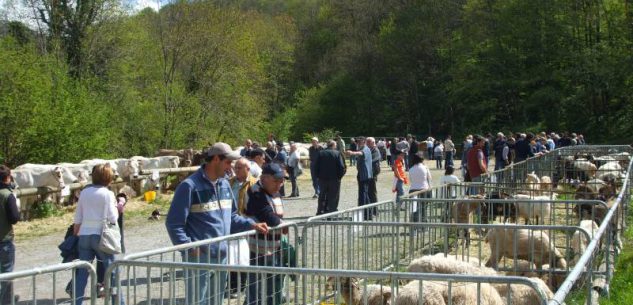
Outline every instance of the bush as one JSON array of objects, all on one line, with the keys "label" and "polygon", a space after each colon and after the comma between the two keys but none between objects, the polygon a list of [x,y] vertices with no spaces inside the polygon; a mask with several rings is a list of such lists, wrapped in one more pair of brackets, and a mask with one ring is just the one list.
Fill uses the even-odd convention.
[{"label": "bush", "polygon": [[52,202],[46,201],[34,204],[31,209],[31,215],[33,219],[40,218],[46,218],[54,216],[59,216],[64,213]]}]

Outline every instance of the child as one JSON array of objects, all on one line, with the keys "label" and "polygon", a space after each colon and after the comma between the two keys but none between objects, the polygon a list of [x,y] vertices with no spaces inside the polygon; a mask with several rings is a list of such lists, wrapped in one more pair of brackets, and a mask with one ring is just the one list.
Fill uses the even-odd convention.
[{"label": "child", "polygon": [[391,192],[396,192],[396,202],[399,206],[400,202],[400,198],[404,193],[404,185],[408,185],[409,183],[404,167],[405,167],[404,162],[404,151],[398,151],[396,155],[396,159],[394,163],[393,169],[394,173],[394,184]]},{"label": "child", "polygon": [[[453,174],[454,170],[453,166],[450,165],[446,167],[444,175],[440,179],[440,184],[442,185],[453,184],[457,184],[461,182],[458,177]],[[450,197],[455,199],[456,195],[455,188],[451,186],[447,186],[450,190]]]}]

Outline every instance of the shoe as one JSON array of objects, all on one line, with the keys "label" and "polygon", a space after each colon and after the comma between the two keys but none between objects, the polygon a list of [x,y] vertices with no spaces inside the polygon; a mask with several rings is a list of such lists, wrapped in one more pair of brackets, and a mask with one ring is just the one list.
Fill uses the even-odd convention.
[{"label": "shoe", "polygon": [[105,289],[103,285],[104,284],[98,283],[97,286],[97,297],[100,298],[104,298],[105,296]]}]

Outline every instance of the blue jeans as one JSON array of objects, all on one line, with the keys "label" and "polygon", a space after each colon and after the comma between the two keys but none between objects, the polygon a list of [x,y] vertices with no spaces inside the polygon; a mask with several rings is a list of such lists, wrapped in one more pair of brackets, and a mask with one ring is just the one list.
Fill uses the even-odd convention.
[{"label": "blue jeans", "polygon": [[[99,250],[98,247],[101,237],[100,235],[93,234],[95,235],[80,235],[78,243],[79,255],[79,259],[85,261],[92,262],[95,257],[103,263],[104,270],[107,270],[114,260],[114,255],[105,253]],[[82,303],[88,281],[88,271],[84,268],[79,268],[76,273],[76,290],[74,302],[74,305],[79,305]],[[116,269],[111,276],[111,287],[117,287],[116,278]],[[122,305],[124,305],[124,299],[120,290],[118,296]],[[112,300],[112,304],[115,304],[115,299],[113,296]]]},{"label": "blue jeans", "polygon": [[[283,288],[283,275],[279,274],[253,273],[248,273],[247,294],[243,305],[258,305],[262,304],[271,305],[277,305],[282,304]],[[262,256],[251,252],[251,258],[250,262],[251,266],[269,266],[278,267],[282,266],[281,259],[281,250],[271,255]],[[264,287],[264,281],[266,289],[265,294],[262,295],[262,291]],[[263,298],[267,300],[264,302]]]},{"label": "blue jeans", "polygon": [[404,181],[398,179],[396,183],[396,202],[400,207],[400,203],[401,199],[400,197],[404,195]]},{"label": "blue jeans", "polygon": [[[212,272],[205,270],[193,270],[187,270],[186,283],[186,298],[187,296],[186,304],[192,304],[211,305],[222,304],[223,300],[227,277],[227,272]],[[226,264],[226,258],[218,259],[218,257],[212,257],[205,253],[201,253],[199,257],[193,257],[190,255],[183,259],[190,263],[213,264]]]},{"label": "blue jeans", "polygon": [[[363,206],[369,204],[370,204],[369,193],[369,187],[370,179],[369,179],[362,181],[358,180],[358,206]],[[365,209],[364,212],[364,220],[371,220],[373,217],[374,212],[369,209]]]},{"label": "blue jeans", "polygon": [[[12,240],[0,242],[0,273],[7,273],[12,272],[15,264],[15,247]],[[0,299],[2,304],[11,304],[13,297],[13,282],[9,280],[10,281],[2,281],[0,284]]]},{"label": "blue jeans", "polygon": [[319,185],[318,178],[316,175],[316,168],[313,164],[312,161],[310,165],[311,174],[311,178],[313,187],[316,195],[318,196],[320,194],[320,190]]}]

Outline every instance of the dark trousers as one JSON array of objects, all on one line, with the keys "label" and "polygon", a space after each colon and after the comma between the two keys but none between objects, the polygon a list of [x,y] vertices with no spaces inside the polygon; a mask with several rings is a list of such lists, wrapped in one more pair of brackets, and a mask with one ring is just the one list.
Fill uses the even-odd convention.
[{"label": "dark trousers", "polygon": [[340,187],[341,181],[338,179],[319,179],[320,192],[318,202],[317,215],[329,213],[337,211],[340,195]]},{"label": "dark trousers", "polygon": [[311,161],[311,167],[310,165],[311,173],[311,177],[313,188],[315,193],[313,194],[318,195],[320,194],[320,188],[319,179],[316,175],[316,169]]},{"label": "dark trousers", "polygon": [[374,176],[374,177],[369,180],[368,193],[369,198],[369,202],[372,203],[378,202],[377,191],[377,175]]},{"label": "dark trousers", "polygon": [[241,292],[246,285],[248,274],[244,272],[230,272],[229,275],[229,293],[232,293],[230,294]]},{"label": "dark trousers", "polygon": [[[279,274],[253,273],[248,274],[247,294],[243,305],[258,305],[262,304],[273,305],[277,305],[282,304],[283,290],[283,275]],[[278,267],[282,266],[280,254],[263,256],[251,252],[250,266],[267,266]],[[266,293],[262,294],[265,285]],[[266,300],[262,299],[262,295]]]},{"label": "dark trousers", "polygon": [[289,175],[291,184],[292,191],[291,192],[291,197],[299,196],[299,191],[297,183],[297,178],[295,174],[295,169],[291,167],[289,167],[288,170]]},{"label": "dark trousers", "polygon": [[[15,264],[15,247],[12,241],[5,241],[0,243],[0,273],[5,273],[12,272]],[[0,284],[0,299],[2,305],[11,304],[13,299],[14,292],[13,291],[13,283],[12,279],[7,281],[2,281]]]},{"label": "dark trousers", "polygon": [[433,154],[433,148],[427,148],[428,155],[430,160],[433,160],[434,155]]},{"label": "dark trousers", "polygon": [[445,168],[449,166],[454,166],[453,157],[453,151],[449,151],[447,152],[446,153]]},{"label": "dark trousers", "polygon": [[[366,205],[370,203],[369,196],[369,186],[371,178],[370,179],[364,180],[362,181],[358,180],[358,206],[362,206]],[[373,217],[373,212],[369,210],[365,210],[364,213],[364,220],[371,220]]]}]

